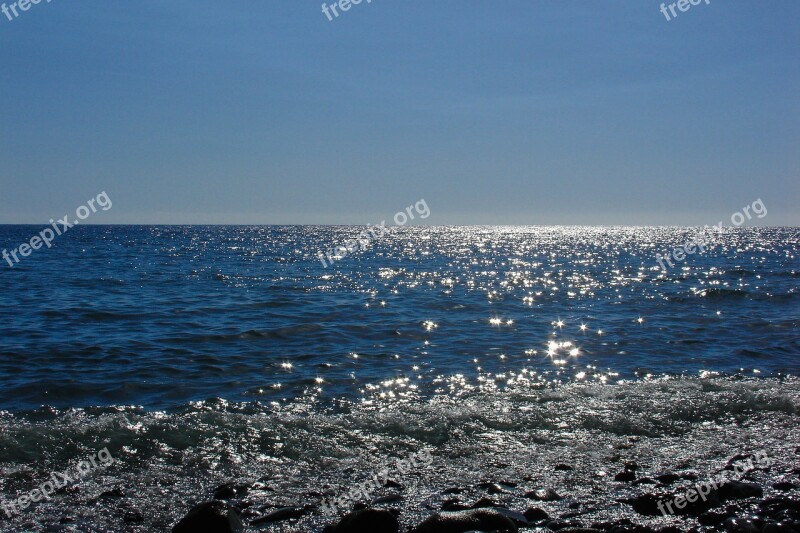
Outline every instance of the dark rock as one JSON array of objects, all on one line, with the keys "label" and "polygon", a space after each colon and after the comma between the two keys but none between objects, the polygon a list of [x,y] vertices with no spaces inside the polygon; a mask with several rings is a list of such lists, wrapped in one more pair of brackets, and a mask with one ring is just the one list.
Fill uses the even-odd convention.
[{"label": "dark rock", "polygon": [[119,488],[114,488],[114,489],[101,493],[96,499],[112,499],[124,497],[125,493]]},{"label": "dark rock", "polygon": [[561,463],[563,464],[557,464],[554,469],[556,471],[570,471],[574,470],[572,466],[565,464]]},{"label": "dark rock", "polygon": [[307,513],[307,509],[298,507],[291,507],[289,506],[280,508],[270,513],[251,522],[254,525],[263,524],[299,518]]},{"label": "dark rock", "polygon": [[490,494],[503,494],[508,493],[508,491],[502,488],[500,485],[496,484],[492,484],[486,491]]},{"label": "dark rock", "polygon": [[714,526],[722,523],[728,517],[728,513],[721,513],[709,511],[702,514],[698,517],[698,521],[701,525],[710,526]]},{"label": "dark rock", "polygon": [[144,517],[142,513],[136,509],[132,511],[126,511],[123,516],[123,521],[126,523],[140,523],[144,522]]},{"label": "dark rock", "polygon": [[720,496],[724,499],[743,499],[751,497],[763,497],[763,489],[758,485],[754,483],[748,483],[737,481],[727,481],[718,490]]},{"label": "dark rock", "polygon": [[624,466],[625,471],[631,471],[635,472],[638,468],[638,464],[634,462],[626,462]]},{"label": "dark rock", "polygon": [[214,499],[221,500],[226,500],[237,497],[240,497],[247,494],[249,488],[246,485],[230,482],[219,486],[214,489]]},{"label": "dark rock", "polygon": [[500,507],[499,506],[496,510],[511,520],[515,525],[519,527],[526,528],[530,525],[528,520],[526,516],[522,513],[512,510]]},{"label": "dark rock", "polygon": [[582,528],[580,524],[576,522],[560,520],[553,520],[546,523],[544,526],[553,531],[565,531],[578,529]]},{"label": "dark rock", "polygon": [[332,530],[333,533],[398,533],[400,528],[399,523],[395,514],[386,510],[372,509],[363,509],[350,513],[341,519],[337,525]]},{"label": "dark rock", "polygon": [[398,493],[391,493],[386,495],[378,497],[372,500],[372,504],[379,504],[390,503],[398,501],[402,499],[402,496]]},{"label": "dark rock", "polygon": [[615,481],[628,482],[634,481],[636,479],[636,475],[635,471],[630,470],[626,470],[615,475]]},{"label": "dark rock", "polygon": [[441,510],[446,511],[455,511],[466,510],[470,508],[469,506],[462,503],[456,498],[452,498],[447,500],[442,503]]},{"label": "dark rock", "polygon": [[464,492],[465,490],[464,488],[456,487],[451,487],[442,491],[441,494],[445,495],[452,494],[460,494]]},{"label": "dark rock", "polygon": [[384,485],[384,487],[391,488],[402,489],[406,488],[401,484],[392,480],[387,480]]},{"label": "dark rock", "polygon": [[546,488],[541,488],[532,491],[526,492],[524,496],[527,498],[534,499],[540,501],[555,501],[560,500],[563,498],[552,489]]},{"label": "dark rock", "polygon": [[756,526],[752,520],[737,518],[729,518],[724,521],[723,526],[725,530],[734,533],[760,533],[760,528]]},{"label": "dark rock", "polygon": [[529,508],[523,513],[527,520],[531,522],[539,520],[546,520],[550,518],[547,512],[540,508],[532,507],[534,508]]},{"label": "dark rock", "polygon": [[657,481],[664,484],[671,484],[681,479],[681,476],[673,473],[665,473],[667,474],[662,474],[654,476]]},{"label": "dark rock", "polygon": [[482,498],[477,501],[470,507],[473,509],[484,508],[488,508],[501,507],[501,504],[497,503],[492,500],[488,498]]},{"label": "dark rock", "polygon": [[223,501],[213,501],[200,504],[191,509],[184,518],[173,527],[172,533],[240,533],[244,531],[241,520],[233,507]]},{"label": "dark rock", "polygon": [[797,488],[799,486],[794,483],[786,481],[781,482],[773,483],[773,488],[782,491],[789,491]]},{"label": "dark rock", "polygon": [[647,477],[643,477],[633,482],[634,485],[647,484],[656,484],[657,482],[651,478]]},{"label": "dark rock", "polygon": [[496,509],[473,509],[473,510],[454,512],[444,512],[430,517],[413,529],[411,533],[463,533],[476,530],[489,531],[509,531],[513,533],[518,532],[518,528],[511,519],[505,516]]},{"label": "dark rock", "polygon": [[630,504],[637,513],[647,516],[657,516],[662,515],[658,505],[662,500],[666,500],[666,497],[658,497],[652,494],[643,494],[629,500],[622,500],[626,503]]}]

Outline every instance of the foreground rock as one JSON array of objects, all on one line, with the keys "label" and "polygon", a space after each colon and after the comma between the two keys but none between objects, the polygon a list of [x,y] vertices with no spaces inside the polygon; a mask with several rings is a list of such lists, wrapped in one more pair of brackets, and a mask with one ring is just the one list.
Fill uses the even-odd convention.
[{"label": "foreground rock", "polygon": [[495,509],[482,508],[472,510],[452,512],[444,512],[430,517],[413,529],[411,533],[463,533],[476,530],[485,531],[505,531],[516,533],[518,529],[514,522],[502,513]]},{"label": "foreground rock", "polygon": [[343,517],[336,526],[327,528],[326,531],[333,533],[399,533],[399,523],[395,514],[387,510],[375,509],[362,509],[350,513]]},{"label": "foreground rock", "polygon": [[213,501],[200,504],[191,509],[184,518],[173,527],[172,533],[242,533],[244,529],[240,518],[236,510],[227,503],[220,501]]}]

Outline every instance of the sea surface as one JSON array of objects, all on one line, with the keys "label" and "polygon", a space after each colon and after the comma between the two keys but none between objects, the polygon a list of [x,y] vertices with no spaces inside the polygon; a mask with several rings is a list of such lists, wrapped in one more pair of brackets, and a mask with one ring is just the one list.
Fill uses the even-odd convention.
[{"label": "sea surface", "polygon": [[[655,257],[692,240],[699,228],[491,226],[399,228],[326,266],[317,257],[359,235],[361,226],[77,226],[12,266],[0,262],[0,494],[5,502],[25,494],[49,477],[106,446],[116,461],[56,498],[33,505],[13,518],[0,515],[2,531],[167,531],[192,503],[210,498],[218,484],[233,482],[251,485],[245,517],[251,519],[282,505],[313,506],[392,461],[426,450],[435,458],[428,470],[396,475],[409,492],[400,505],[408,522],[424,517],[435,494],[448,486],[514,477],[521,484],[559,483],[578,500],[612,501],[604,475],[627,457],[658,471],[684,464],[709,477],[731,454],[762,447],[780,457],[795,452],[800,406],[800,228],[734,228],[712,233],[705,253],[693,254],[664,271]],[[12,250],[44,229],[36,226],[0,226],[0,247]],[[274,531],[317,531],[327,519],[315,511],[298,520],[261,526]],[[551,480],[551,466],[567,461],[586,466],[567,479]],[[595,505],[597,512],[626,516],[620,506]],[[608,457],[615,445],[626,452]],[[550,466],[534,473],[532,464]]]}]

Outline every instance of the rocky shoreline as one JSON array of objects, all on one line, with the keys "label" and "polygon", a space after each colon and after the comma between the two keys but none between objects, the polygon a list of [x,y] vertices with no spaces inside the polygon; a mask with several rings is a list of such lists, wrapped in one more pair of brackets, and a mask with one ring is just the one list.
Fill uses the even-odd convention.
[{"label": "rocky shoreline", "polygon": [[[454,486],[443,488],[435,498],[425,503],[431,515],[415,525],[404,524],[401,509],[394,505],[404,499],[402,484],[390,479],[384,485],[384,493],[370,501],[357,502],[352,510],[337,520],[326,519],[319,505],[285,506],[262,513],[250,495],[264,487],[231,483],[216,488],[214,500],[197,505],[172,529],[173,533],[268,531],[295,532],[320,531],[324,533],[444,533],[537,531],[638,533],[696,531],[720,531],[750,533],[800,532],[800,448],[796,448],[795,456],[759,464],[759,453],[737,454],[726,463],[725,470],[737,473],[745,472],[741,480],[729,479],[709,488],[708,492],[669,513],[663,503],[679,500],[703,485],[698,482],[698,474],[690,471],[645,472],[635,463],[623,463],[619,472],[609,478],[609,483],[639,487],[638,495],[605,503],[606,507],[629,507],[641,519],[622,518],[611,520],[598,519],[602,509],[595,505],[587,506],[554,488],[542,487],[530,490],[524,488],[526,484],[505,480],[486,481],[471,487]],[[554,470],[567,473],[575,470],[571,464],[557,464]],[[318,526],[296,524],[302,517],[311,518]],[[311,493],[310,498],[325,496]]]}]

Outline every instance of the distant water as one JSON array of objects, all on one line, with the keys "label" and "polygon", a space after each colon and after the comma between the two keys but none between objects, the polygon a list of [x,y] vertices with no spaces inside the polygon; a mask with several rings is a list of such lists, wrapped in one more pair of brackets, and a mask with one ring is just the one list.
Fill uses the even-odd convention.
[{"label": "distant water", "polygon": [[[222,482],[242,483],[250,488],[241,506],[245,523],[286,504],[313,509],[292,525],[276,525],[268,531],[318,531],[333,519],[318,511],[323,496],[336,497],[382,468],[422,450],[433,455],[432,465],[390,476],[403,485],[401,497],[389,496],[407,527],[441,506],[442,490],[457,484],[468,501],[485,495],[486,481],[509,481],[502,499],[511,508],[525,510],[524,491],[543,484],[569,496],[562,501],[541,504],[553,516],[577,515],[584,524],[601,519],[643,519],[617,500],[642,489],[613,482],[612,474],[628,460],[649,473],[686,469],[703,478],[717,473],[737,453],[764,448],[777,462],[771,473],[791,472],[800,440],[800,320],[798,228],[736,229],[717,234],[704,255],[693,255],[664,274],[654,256],[686,242],[695,231],[688,228],[521,227],[444,227],[399,229],[326,269],[316,256],[358,235],[361,227],[157,227],[89,226],[76,228],[12,268],[0,263],[0,499],[12,501],[106,446],[116,463],[10,519],[0,513],[0,531],[167,531],[194,503],[211,497]],[[0,245],[11,250],[41,229],[33,226],[0,226]],[[687,525],[674,517],[663,520],[682,529]],[[554,466],[566,462],[575,469],[565,473]]]},{"label": "distant water", "polygon": [[[606,382],[666,374],[737,373],[760,376],[800,371],[800,228],[736,229],[717,235],[706,254],[693,255],[662,274],[654,256],[686,242],[693,231],[687,228],[608,227],[445,227],[396,229],[370,246],[324,267],[316,255],[355,237],[363,227],[89,226],[73,228],[50,248],[37,250],[15,267],[0,266],[0,407],[16,411],[42,406],[139,405],[149,409],[165,409],[216,396],[231,401],[282,401],[310,395],[324,399],[397,399],[483,388],[502,388],[521,380]],[[0,245],[11,250],[40,230],[35,226],[0,226]]]}]

